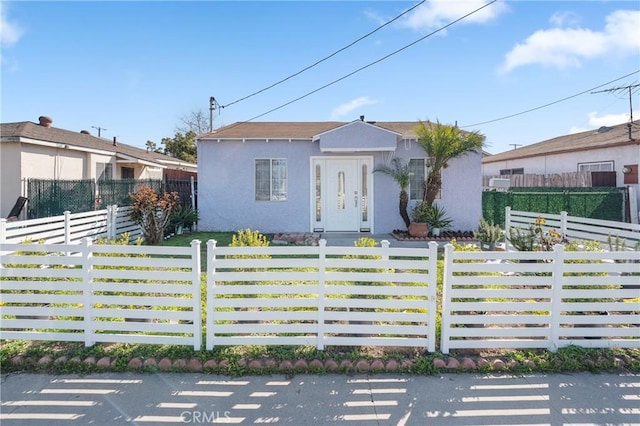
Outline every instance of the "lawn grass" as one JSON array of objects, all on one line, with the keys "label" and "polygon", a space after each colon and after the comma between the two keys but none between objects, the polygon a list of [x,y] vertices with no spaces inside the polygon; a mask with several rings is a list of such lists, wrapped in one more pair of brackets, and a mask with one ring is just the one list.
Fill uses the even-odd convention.
[{"label": "lawn grass", "polygon": [[216,240],[217,246],[227,246],[231,243],[234,232],[192,232],[179,235],[175,235],[162,241],[159,245],[164,246],[173,246],[188,247],[194,239],[201,241],[201,245],[200,249],[201,253],[201,271],[206,273],[207,263],[207,242],[210,240]]}]

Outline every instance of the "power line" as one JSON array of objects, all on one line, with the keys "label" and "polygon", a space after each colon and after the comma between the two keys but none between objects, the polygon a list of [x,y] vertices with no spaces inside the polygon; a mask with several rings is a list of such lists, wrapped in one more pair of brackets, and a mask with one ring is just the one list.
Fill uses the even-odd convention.
[{"label": "power line", "polygon": [[221,108],[225,108],[254,96],[272,88],[306,71],[331,58],[341,52],[349,48],[378,31],[397,20],[401,17],[423,4],[427,0],[423,0],[418,3],[409,9],[368,33],[364,35],[340,49],[304,68],[266,87],[227,104],[220,106]]},{"label": "power line", "polygon": [[499,0],[493,0],[478,8],[426,35],[394,51],[379,59],[353,71],[320,87],[270,110],[249,119],[246,122],[254,120],[296,102],[337,83],[357,73],[393,56],[426,39],[468,17],[493,4]]},{"label": "power line", "polygon": [[549,103],[533,108],[513,114],[490,120],[486,121],[463,126],[459,126],[462,128],[468,128],[495,122],[518,116],[562,102],[587,93],[620,80],[628,77],[636,73],[640,72],[640,69],[605,83],[584,91]]}]

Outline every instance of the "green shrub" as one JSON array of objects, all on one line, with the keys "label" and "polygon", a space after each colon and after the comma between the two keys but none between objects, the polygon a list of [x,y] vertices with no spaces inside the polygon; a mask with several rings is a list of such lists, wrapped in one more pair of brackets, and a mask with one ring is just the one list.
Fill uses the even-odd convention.
[{"label": "green shrub", "polygon": [[503,237],[503,232],[501,228],[497,225],[488,222],[483,218],[481,218],[477,229],[474,234],[477,239],[482,242],[487,243],[494,243],[500,241]]},{"label": "green shrub", "polygon": [[232,243],[228,246],[235,247],[240,247],[249,246],[254,247],[269,246],[269,242],[266,237],[258,231],[252,231],[249,227],[245,230],[238,230],[237,233],[232,236]]}]

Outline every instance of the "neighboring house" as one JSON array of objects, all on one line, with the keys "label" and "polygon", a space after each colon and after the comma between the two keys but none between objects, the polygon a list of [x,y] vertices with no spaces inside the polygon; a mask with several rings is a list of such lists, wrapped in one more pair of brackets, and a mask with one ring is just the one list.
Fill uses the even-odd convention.
[{"label": "neighboring house", "polygon": [[507,176],[517,174],[529,174],[550,175],[571,172],[595,172],[592,186],[629,186],[632,220],[637,224],[637,201],[640,196],[640,189],[638,183],[638,166],[640,162],[640,121],[632,122],[558,137],[486,157],[482,159],[482,176]]},{"label": "neighboring house", "polygon": [[52,127],[52,119],[43,116],[39,118],[39,124],[28,122],[0,123],[0,217],[7,217],[19,196],[26,196],[23,183],[28,179],[73,180],[88,179],[162,179],[165,170],[174,169],[195,172],[198,166],[166,155],[120,143],[116,139],[110,140],[93,136],[87,130],[78,132]]},{"label": "neighboring house", "polygon": [[[199,186],[198,190],[200,218],[198,225],[200,230],[230,231],[247,228],[264,232],[325,232],[336,231],[384,233],[406,228],[398,212],[399,187],[388,175],[373,172],[375,167],[398,157],[408,162],[414,171],[409,192],[412,206],[422,198],[422,185],[426,171],[427,159],[414,131],[417,122],[367,122],[362,118],[352,122],[239,122],[200,136],[198,140]],[[474,230],[481,216],[481,153],[473,153],[454,160],[442,172],[443,186],[438,204],[444,207],[454,221],[452,225],[455,230]]]}]

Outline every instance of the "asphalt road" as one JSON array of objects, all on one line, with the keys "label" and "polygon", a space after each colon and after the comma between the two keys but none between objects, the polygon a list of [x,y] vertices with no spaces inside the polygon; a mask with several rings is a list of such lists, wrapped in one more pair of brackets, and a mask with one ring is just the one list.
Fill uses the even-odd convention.
[{"label": "asphalt road", "polygon": [[450,374],[435,376],[416,376],[396,374],[356,375],[298,375],[291,377],[280,375],[233,378],[218,375],[163,373],[151,374],[110,373],[82,375],[3,374],[0,389],[0,421],[2,426],[21,425],[106,425],[231,424],[320,425],[341,423],[353,425],[640,425],[640,374],[535,374],[518,376],[508,375]]}]

